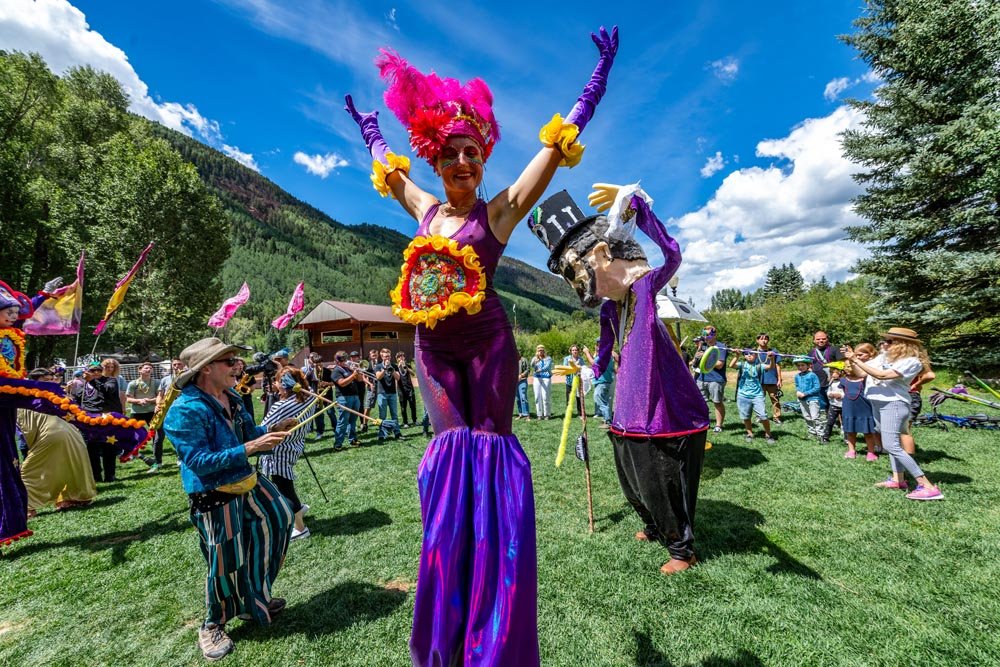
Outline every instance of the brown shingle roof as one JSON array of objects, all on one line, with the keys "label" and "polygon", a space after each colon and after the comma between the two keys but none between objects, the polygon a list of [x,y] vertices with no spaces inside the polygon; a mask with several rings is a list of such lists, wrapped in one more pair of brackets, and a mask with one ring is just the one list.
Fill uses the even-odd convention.
[{"label": "brown shingle roof", "polygon": [[391,308],[387,306],[354,303],[329,300],[324,300],[310,311],[308,315],[300,321],[296,327],[330,321],[349,319],[366,322],[400,323],[399,319],[393,314]]}]

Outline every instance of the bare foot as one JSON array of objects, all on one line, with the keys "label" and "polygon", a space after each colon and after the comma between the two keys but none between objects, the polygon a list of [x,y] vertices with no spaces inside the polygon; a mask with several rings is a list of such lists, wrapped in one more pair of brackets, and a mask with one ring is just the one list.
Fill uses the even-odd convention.
[{"label": "bare foot", "polygon": [[645,531],[638,531],[635,535],[635,540],[642,542],[649,542],[650,540],[649,536],[647,535]]},{"label": "bare foot", "polygon": [[664,564],[660,569],[661,573],[669,576],[691,568],[698,563],[696,556],[693,556],[686,560],[673,558]]}]

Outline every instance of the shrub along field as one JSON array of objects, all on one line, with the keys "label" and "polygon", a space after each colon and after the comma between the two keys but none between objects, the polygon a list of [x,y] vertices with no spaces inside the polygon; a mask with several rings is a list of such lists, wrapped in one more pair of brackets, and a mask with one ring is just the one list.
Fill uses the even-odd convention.
[{"label": "shrub along field", "polygon": [[[590,425],[596,531],[587,533],[583,464],[569,456],[561,468],[553,467],[561,420],[515,422],[515,430],[532,461],[536,496],[539,589],[538,614],[542,660],[545,665],[865,665],[1000,663],[1000,487],[1000,432],[918,429],[919,460],[945,493],[945,501],[921,504],[872,485],[886,476],[888,461],[844,460],[843,447],[807,441],[797,416],[776,428],[778,444],[745,443],[731,403],[727,427],[706,454],[697,514],[698,568],[667,579],[658,572],[666,550],[633,540],[639,523],[620,495],[608,440],[595,424]],[[195,636],[203,615],[204,568],[170,448],[167,469],[151,475],[140,461],[121,466],[119,482],[99,486],[100,496],[90,509],[62,513],[46,510],[30,523],[37,534],[5,551],[0,563],[0,665],[203,665]],[[292,543],[274,594],[288,598],[288,609],[266,630],[237,620],[227,627],[237,644],[226,665],[405,665],[421,534],[415,475],[426,441],[415,427],[403,440],[334,453],[330,436],[307,446],[308,455],[331,500],[324,503],[305,463],[297,465],[300,494],[310,506],[311,539]]]}]

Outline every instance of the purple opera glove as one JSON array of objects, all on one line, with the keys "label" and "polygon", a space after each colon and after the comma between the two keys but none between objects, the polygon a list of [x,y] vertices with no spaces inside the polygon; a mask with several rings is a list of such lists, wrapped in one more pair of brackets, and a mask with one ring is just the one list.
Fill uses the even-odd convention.
[{"label": "purple opera glove", "polygon": [[592,118],[597,105],[606,91],[608,76],[619,46],[618,27],[614,26],[610,34],[602,25],[598,34],[591,33],[592,39],[600,51],[600,58],[589,81],[576,103],[567,116],[566,122],[575,124],[581,133]]},{"label": "purple opera glove", "polygon": [[378,192],[384,197],[392,194],[387,182],[388,175],[397,170],[408,175],[410,168],[410,162],[408,157],[394,154],[384,139],[378,124],[378,112],[359,113],[355,106],[351,95],[346,95],[345,100],[346,104],[345,109],[359,126],[364,141],[373,159],[373,167],[371,178],[373,185]]},{"label": "purple opera glove", "polygon": [[372,158],[385,163],[384,156],[391,151],[384,139],[378,124],[378,111],[367,113],[359,113],[355,106],[351,95],[345,95],[345,109],[359,126],[363,138]]}]

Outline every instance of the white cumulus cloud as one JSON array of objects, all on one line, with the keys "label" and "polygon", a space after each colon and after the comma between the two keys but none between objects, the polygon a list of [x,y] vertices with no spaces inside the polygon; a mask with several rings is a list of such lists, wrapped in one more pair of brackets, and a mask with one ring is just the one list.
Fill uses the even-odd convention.
[{"label": "white cumulus cloud", "polygon": [[841,93],[852,85],[850,80],[846,77],[840,77],[832,80],[826,84],[823,95],[829,101],[833,101],[837,100]]},{"label": "white cumulus cloud", "polygon": [[225,144],[224,143],[221,147],[222,152],[234,160],[255,171],[259,172],[260,170],[252,154],[244,152],[235,147]]},{"label": "white cumulus cloud", "polygon": [[710,156],[700,171],[701,176],[705,178],[709,178],[724,168],[726,163],[720,151],[717,151],[714,156]]},{"label": "white cumulus cloud", "polygon": [[306,171],[325,179],[331,171],[348,166],[349,162],[335,153],[328,153],[321,155],[309,155],[301,151],[297,151],[292,158],[294,162],[305,167]]},{"label": "white cumulus cloud", "polygon": [[731,83],[737,78],[739,71],[739,60],[733,56],[727,56],[727,57],[711,62],[709,66],[717,78],[724,83]]},{"label": "white cumulus cloud", "polygon": [[[72,67],[88,65],[112,75],[119,81],[130,99],[130,111],[190,136],[196,134],[210,144],[217,146],[222,138],[218,122],[204,117],[192,103],[157,102],[150,95],[149,88],[133,68],[124,51],[107,41],[100,33],[91,29],[84,14],[65,0],[3,0],[0,4],[0,49],[11,51],[34,52],[39,53],[54,73],[62,74]],[[252,162],[252,155],[240,152],[241,156],[247,156]]]},{"label": "white cumulus cloud", "polygon": [[669,221],[680,230],[677,235],[684,255],[680,274],[683,290],[705,306],[714,292],[722,288],[754,289],[762,285],[768,269],[773,265],[795,263],[807,281],[814,281],[825,275],[831,282],[847,279],[851,265],[867,253],[863,247],[846,239],[845,227],[861,223],[850,202],[862,189],[851,177],[859,168],[842,156],[840,133],[860,125],[861,113],[842,105],[827,117],[807,119],[783,138],[762,141],[757,144],[757,157],[772,160],[770,165],[746,167],[730,173],[704,207]]}]

